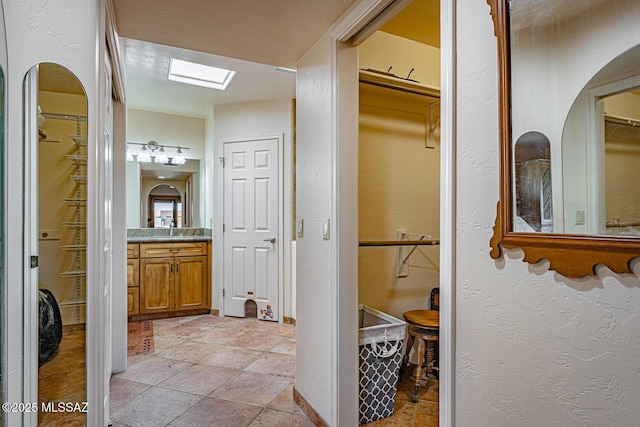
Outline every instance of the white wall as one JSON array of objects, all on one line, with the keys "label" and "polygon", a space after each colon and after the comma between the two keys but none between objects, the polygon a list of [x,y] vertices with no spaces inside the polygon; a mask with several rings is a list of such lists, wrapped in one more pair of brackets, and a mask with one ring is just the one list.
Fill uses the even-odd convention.
[{"label": "white wall", "polygon": [[[97,283],[104,283],[98,271],[110,264],[110,253],[98,254],[98,248],[110,247],[109,237],[98,233],[97,225],[100,218],[104,218],[104,199],[98,200],[97,193],[104,188],[97,178],[98,161],[105,154],[99,148],[103,141],[102,125],[104,120],[100,113],[103,109],[99,78],[104,78],[104,5],[103,1],[57,0],[48,3],[3,2],[7,32],[7,41],[9,57],[7,87],[11,114],[7,115],[7,157],[6,181],[7,195],[6,262],[8,283],[29,285],[22,273],[27,271],[25,254],[22,248],[22,236],[24,222],[22,180],[24,168],[22,160],[23,146],[23,81],[26,73],[35,64],[41,62],[54,62],[65,66],[79,78],[88,96],[88,118],[89,140],[96,144],[89,147],[89,182],[94,192],[88,199],[88,256],[99,261],[88,267],[87,280]],[[32,357],[37,357],[37,337],[22,327],[23,291],[22,286],[9,286],[8,291],[8,346],[13,355],[9,357],[7,371],[9,375],[2,384],[9,389],[4,401],[27,402],[36,401],[37,390],[32,379],[26,376],[24,390],[21,383],[23,375],[37,375]],[[104,329],[97,320],[103,315],[104,302],[94,290],[89,290],[87,328],[94,331],[87,336],[88,355],[96,355],[104,342]],[[102,399],[97,390],[102,390],[99,377],[104,371],[101,360],[89,357],[87,361],[87,380],[92,386],[87,390],[90,409],[88,424],[98,424],[102,419]],[[26,364],[31,371],[23,371],[23,359],[15,354],[23,349],[23,336],[27,336],[26,349],[33,351]],[[25,295],[35,294],[33,282]],[[38,303],[33,299],[29,308],[35,309]]]},{"label": "white wall", "polygon": [[326,35],[300,60],[297,67],[298,73],[296,106],[297,110],[296,165],[296,217],[304,220],[304,236],[296,239],[297,282],[296,321],[296,389],[312,405],[314,410],[329,424],[332,419],[332,389],[334,381],[332,367],[332,335],[335,310],[333,296],[333,279],[332,242],[322,239],[323,220],[332,217],[332,129],[328,124],[332,123],[332,82],[327,65],[331,57],[331,40]]},{"label": "white wall", "polygon": [[[284,241],[280,246],[284,263],[284,275],[281,279],[284,292],[284,307],[280,308],[284,317],[292,317],[291,288],[291,264],[292,216],[293,155],[292,151],[294,124],[293,113],[293,101],[289,99],[261,101],[237,104],[231,104],[216,106],[213,113],[213,134],[214,138],[213,149],[213,159],[217,159],[223,155],[223,145],[224,141],[241,137],[251,137],[263,135],[283,135],[283,147],[280,147],[284,171],[284,181],[282,185],[284,189],[283,219],[284,225]],[[212,297],[212,308],[217,309],[221,307],[220,297],[222,265],[218,264],[215,268],[214,275]],[[219,184],[214,189],[214,199],[219,203],[214,208],[214,215],[220,216],[220,209],[222,201],[222,188]],[[213,160],[213,170],[214,181],[223,179],[219,161]],[[214,259],[222,259],[222,238],[214,243]]]},{"label": "white wall", "polygon": [[[127,134],[128,142],[145,143],[153,140],[159,143],[174,146],[189,147],[189,150],[182,150],[186,159],[205,159],[204,149],[205,143],[205,119],[156,112],[133,109],[129,109]],[[131,145],[130,148],[133,154],[137,154],[139,146]],[[172,153],[173,149],[166,149]]]},{"label": "white wall", "polygon": [[483,1],[463,0],[457,2],[457,213],[456,378],[456,424],[460,426],[559,425],[635,425],[640,417],[640,383],[637,367],[640,362],[640,314],[639,281],[637,276],[618,276],[601,267],[597,278],[570,280],[547,270],[547,262],[532,266],[522,262],[522,251],[513,250],[497,262],[490,258],[488,244],[495,218],[499,186],[497,75],[496,42],[487,4]]}]

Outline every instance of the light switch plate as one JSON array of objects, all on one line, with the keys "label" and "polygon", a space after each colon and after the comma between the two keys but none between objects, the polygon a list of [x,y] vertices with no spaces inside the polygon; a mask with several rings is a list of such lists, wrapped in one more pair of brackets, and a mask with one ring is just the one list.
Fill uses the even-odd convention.
[{"label": "light switch plate", "polygon": [[304,222],[302,218],[296,220],[296,233],[297,237],[303,237],[304,231]]},{"label": "light switch plate", "polygon": [[330,240],[330,220],[331,219],[327,218],[323,220],[323,240]]}]

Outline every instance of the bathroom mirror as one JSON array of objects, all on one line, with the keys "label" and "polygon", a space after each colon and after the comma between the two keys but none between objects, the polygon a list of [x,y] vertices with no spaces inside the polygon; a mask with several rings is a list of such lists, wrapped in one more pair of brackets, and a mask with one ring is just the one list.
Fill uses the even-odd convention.
[{"label": "bathroom mirror", "polygon": [[[201,227],[204,222],[203,218],[204,198],[202,180],[205,173],[205,160],[193,159],[187,159],[185,164],[178,166],[168,166],[153,162],[145,163],[139,163],[134,159],[127,162],[127,192],[136,198],[138,203],[127,203],[127,228],[169,228],[172,222],[175,228],[190,227]],[[154,213],[154,200],[159,196],[173,196],[171,197],[159,197],[165,200],[175,200],[175,215],[171,216],[177,220],[170,222],[165,217],[163,221],[156,221],[156,213]]]},{"label": "bathroom mirror", "polygon": [[494,259],[501,257],[501,248],[522,248],[526,261],[532,263],[547,259],[551,268],[568,277],[595,275],[595,266],[602,263],[617,273],[630,272],[629,262],[640,254],[640,199],[635,170],[640,159],[640,99],[640,2],[632,0],[564,0],[488,0],[498,42],[501,158],[501,189],[491,254]]}]

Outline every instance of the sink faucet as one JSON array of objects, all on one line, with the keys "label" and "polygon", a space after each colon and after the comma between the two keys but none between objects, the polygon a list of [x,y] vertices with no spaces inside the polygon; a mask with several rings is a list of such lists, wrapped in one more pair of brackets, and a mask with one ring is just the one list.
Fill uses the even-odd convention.
[{"label": "sink faucet", "polygon": [[174,225],[173,220],[170,224],[169,231],[169,235],[170,237],[173,236],[173,231]]}]

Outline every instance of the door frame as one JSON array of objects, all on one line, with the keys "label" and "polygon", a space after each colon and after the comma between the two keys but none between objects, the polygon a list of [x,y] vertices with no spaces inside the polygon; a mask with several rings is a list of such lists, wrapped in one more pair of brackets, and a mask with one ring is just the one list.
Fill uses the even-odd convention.
[{"label": "door frame", "polygon": [[285,195],[286,188],[284,180],[285,160],[285,152],[289,151],[285,145],[284,133],[253,136],[225,138],[221,140],[220,149],[218,180],[219,202],[216,209],[219,225],[217,229],[223,239],[214,239],[214,246],[218,254],[217,283],[221,283],[218,288],[219,306],[219,315],[224,316],[224,305],[225,301],[223,296],[224,288],[224,241],[225,235],[223,229],[225,201],[224,187],[225,169],[224,148],[226,144],[234,143],[276,139],[278,148],[278,229],[276,245],[278,253],[278,319],[278,323],[283,323],[285,310],[284,304],[285,282],[285,257],[291,254],[285,250],[289,245],[285,245],[285,239],[291,240],[290,233],[285,233],[285,215],[285,201],[288,196],[290,200],[290,191]]},{"label": "door frame", "polygon": [[[346,332],[352,325],[348,324],[350,307],[340,307],[337,302],[353,299],[350,280],[358,275],[357,253],[351,249],[357,246],[357,232],[355,238],[349,230],[357,230],[357,197],[353,198],[351,188],[357,188],[357,174],[350,173],[344,165],[358,156],[349,145],[351,141],[357,140],[357,129],[350,128],[349,123],[358,123],[358,96],[352,96],[357,92],[358,82],[353,73],[357,73],[357,50],[349,47],[351,42],[361,34],[375,32],[379,11],[395,2],[400,6],[401,0],[376,0],[372,2],[362,0],[341,19],[331,32],[333,44],[331,54],[331,72],[335,93],[332,122],[333,144],[334,182],[332,200],[334,208],[332,214],[336,220],[334,263],[336,267],[333,272],[335,299],[332,339],[335,348],[349,347],[357,349],[357,342],[350,342],[351,336]],[[441,126],[440,237],[440,335],[439,358],[440,362],[439,424],[443,426],[455,426],[455,323],[456,267],[455,258],[456,236],[456,17],[457,0],[440,0],[441,116]],[[350,418],[351,407],[342,407],[340,395],[350,395],[353,381],[357,384],[357,373],[354,380],[350,358],[333,354],[334,372],[339,373],[332,389],[335,399],[331,417],[336,421]]]}]

